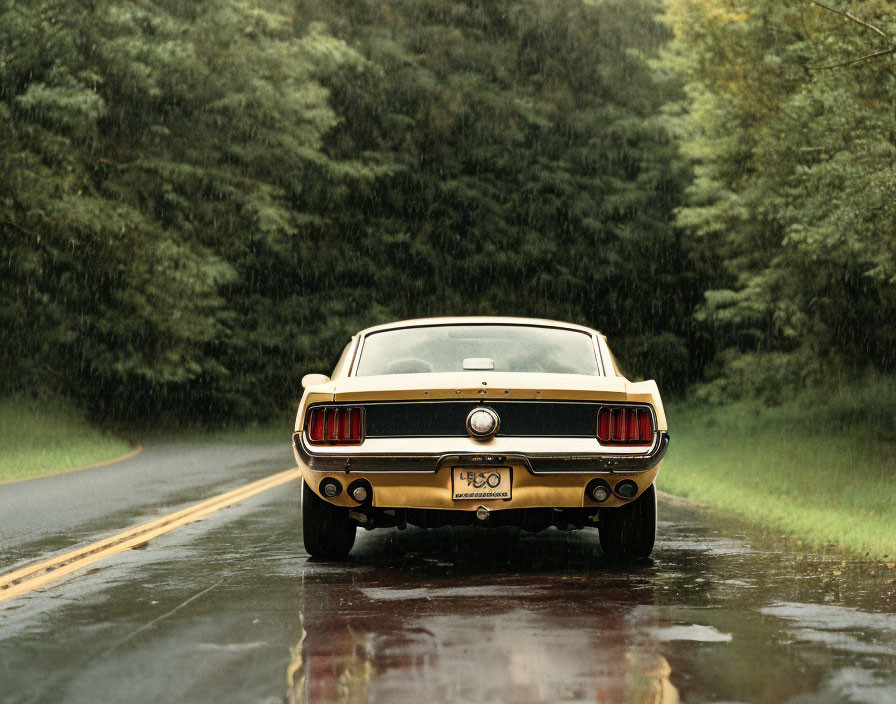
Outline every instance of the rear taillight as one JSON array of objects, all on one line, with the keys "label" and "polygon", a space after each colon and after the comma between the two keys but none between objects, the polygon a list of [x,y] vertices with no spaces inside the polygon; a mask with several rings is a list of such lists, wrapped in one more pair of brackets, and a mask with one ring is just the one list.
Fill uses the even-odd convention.
[{"label": "rear taillight", "polygon": [[359,407],[317,406],[308,410],[305,420],[305,428],[309,442],[316,444],[342,445],[359,444],[363,441],[363,432],[364,426],[363,409]]},{"label": "rear taillight", "polygon": [[602,444],[639,445],[653,444],[655,430],[652,411],[648,408],[628,406],[602,406],[598,412],[597,425],[597,438]]}]

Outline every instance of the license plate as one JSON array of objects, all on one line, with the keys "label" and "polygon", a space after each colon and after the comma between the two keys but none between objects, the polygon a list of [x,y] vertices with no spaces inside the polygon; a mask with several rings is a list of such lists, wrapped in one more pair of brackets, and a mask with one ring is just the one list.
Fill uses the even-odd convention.
[{"label": "license plate", "polygon": [[512,473],[510,467],[493,467],[483,468],[453,467],[453,500],[470,500],[511,499]]}]

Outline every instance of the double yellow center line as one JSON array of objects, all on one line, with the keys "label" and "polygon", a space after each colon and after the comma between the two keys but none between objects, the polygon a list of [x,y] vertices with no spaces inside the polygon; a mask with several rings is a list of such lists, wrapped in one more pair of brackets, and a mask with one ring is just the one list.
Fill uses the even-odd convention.
[{"label": "double yellow center line", "polygon": [[144,544],[157,537],[189,523],[199,520],[221,509],[290,481],[300,478],[300,470],[295,468],[262,479],[203,501],[187,508],[133,528],[105,539],[36,564],[0,576],[0,601],[14,597],[40,587],[91,564],[121,552]]}]

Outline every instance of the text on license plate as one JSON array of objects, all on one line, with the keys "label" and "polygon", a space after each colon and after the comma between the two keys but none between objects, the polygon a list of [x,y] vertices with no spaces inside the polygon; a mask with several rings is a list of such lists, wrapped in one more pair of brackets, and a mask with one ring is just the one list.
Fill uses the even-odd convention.
[{"label": "text on license plate", "polygon": [[473,500],[492,499],[511,499],[512,472],[510,467],[478,467],[474,468],[462,467],[453,467],[453,500],[469,499]]}]

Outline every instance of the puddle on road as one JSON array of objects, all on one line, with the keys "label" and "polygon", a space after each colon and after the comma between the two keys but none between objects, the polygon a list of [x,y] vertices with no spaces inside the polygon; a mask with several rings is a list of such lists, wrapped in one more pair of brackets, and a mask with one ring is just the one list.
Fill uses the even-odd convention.
[{"label": "puddle on road", "polygon": [[[293,650],[295,656],[288,669],[290,703],[345,701],[372,702],[414,701],[441,702],[634,702],[673,704],[679,701],[668,661],[651,647],[645,634],[625,623],[626,608],[620,608],[621,584],[611,585],[612,602],[588,604],[589,580],[557,579],[555,575],[514,575],[468,576],[464,581],[489,583],[453,587],[428,574],[424,588],[404,589],[387,585],[403,579],[401,574],[368,569],[353,577],[336,571],[323,575],[310,568],[303,575],[303,637]],[[373,581],[377,586],[355,586]]]},{"label": "puddle on road", "polygon": [[689,625],[678,625],[654,629],[650,632],[654,637],[661,641],[676,641],[713,642],[729,642],[733,639],[731,633],[723,633],[712,627],[695,624]]},{"label": "puddle on road", "polygon": [[[25,609],[4,611],[0,647],[0,679],[19,700],[80,702],[142,700],[208,702],[244,701],[335,702],[650,702],[756,702],[774,704],[884,703],[896,701],[896,621],[893,572],[834,555],[808,554],[773,536],[766,539],[706,512],[661,504],[664,520],[653,562],[629,568],[604,561],[595,532],[522,534],[512,530],[453,529],[361,532],[350,562],[313,562],[301,556],[295,491],[268,497],[151,542],[146,550],[120,555],[98,574],[72,581],[53,605],[51,594],[28,597]],[[46,681],[47,662],[53,663],[53,679]]]},{"label": "puddle on road", "polygon": [[388,587],[384,588],[360,588],[361,593],[370,600],[402,600],[448,598],[483,597],[505,597],[507,589],[495,586],[467,587],[450,587],[444,586],[437,588],[427,588],[405,589]]},{"label": "puddle on road", "polygon": [[[292,702],[336,701],[345,691],[356,701],[507,702],[570,701],[611,702],[749,702],[792,703],[891,702],[896,681],[896,659],[891,636],[896,616],[888,613],[894,590],[885,573],[858,561],[844,563],[843,556],[800,553],[784,541],[749,534],[742,525],[704,527],[716,518],[677,507],[650,564],[622,569],[604,562],[593,533],[518,535],[462,529],[362,535],[350,567],[305,563],[303,593],[302,687],[291,691]],[[871,604],[884,613],[866,611]]]},{"label": "puddle on road", "polygon": [[[892,671],[875,672],[855,667],[846,667],[837,670],[826,676],[822,684],[820,697],[827,701],[855,702],[861,704],[893,704],[896,700],[896,685],[892,680]],[[810,701],[806,698],[806,704]]]},{"label": "puddle on road", "polygon": [[852,608],[827,604],[797,603],[788,603],[784,602],[763,608],[762,613],[795,622],[801,626],[833,631],[855,629],[888,634],[896,643],[896,613],[868,613]]},{"label": "puddle on road", "polygon": [[868,613],[853,608],[824,604],[780,603],[761,609],[761,613],[788,621],[788,630],[796,641],[822,643],[828,648],[860,655],[877,655],[896,658],[896,614],[882,613]]}]

